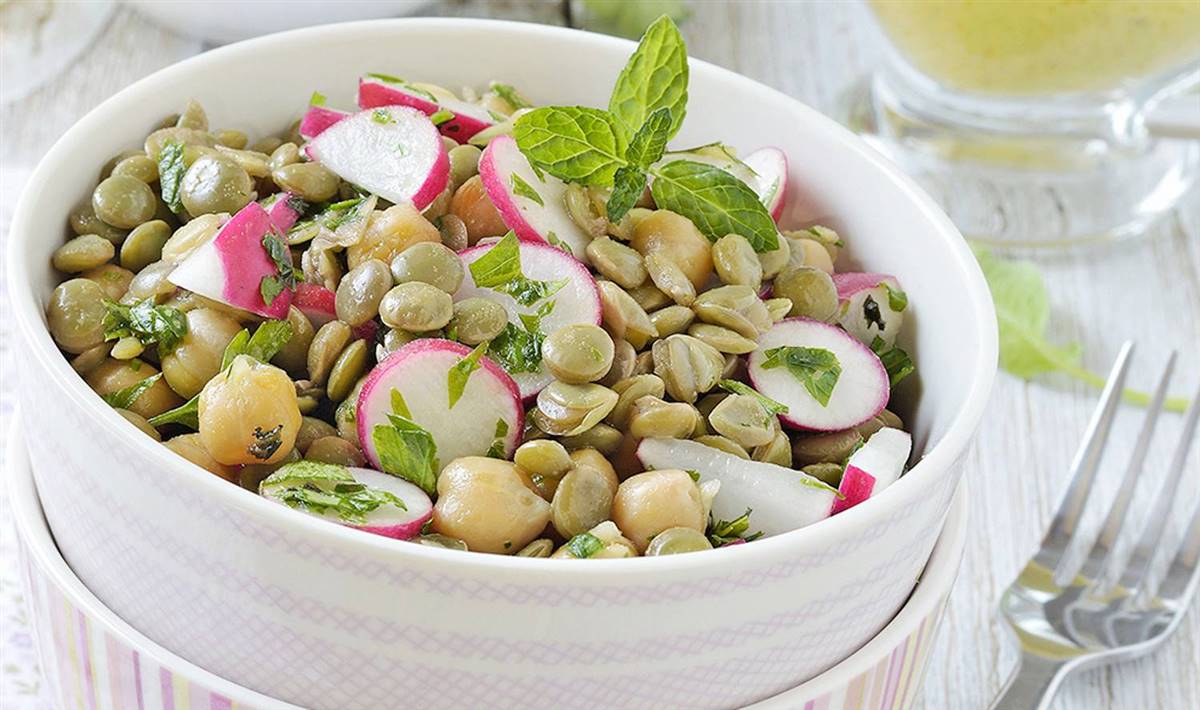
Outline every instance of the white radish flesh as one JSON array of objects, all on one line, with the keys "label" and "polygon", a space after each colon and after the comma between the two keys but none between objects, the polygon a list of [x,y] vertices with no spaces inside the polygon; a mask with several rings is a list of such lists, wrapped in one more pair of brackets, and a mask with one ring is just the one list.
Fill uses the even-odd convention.
[{"label": "white radish flesh", "polygon": [[276,230],[268,213],[258,202],[251,202],[226,222],[212,239],[194,249],[167,278],[170,282],[182,288],[233,307],[276,319],[285,317],[293,295],[291,289],[285,288],[267,305],[261,295],[260,284],[264,278],[278,277],[278,268],[267,252],[263,244],[264,237]]},{"label": "white radish flesh", "polygon": [[389,355],[371,371],[360,392],[356,410],[358,434],[366,457],[373,467],[380,467],[380,459],[371,434],[377,425],[390,426],[388,415],[393,413],[393,390],[401,396],[414,422],[430,433],[437,447],[436,457],[441,467],[461,456],[485,456],[493,446],[500,420],[506,429],[502,446],[506,456],[515,449],[524,425],[524,413],[516,383],[498,366],[486,357],[480,358],[477,368],[470,375],[459,399],[450,406],[448,377],[451,369],[472,352],[470,348],[455,342],[439,339],[422,339],[410,343]]},{"label": "white radish flesh", "polygon": [[849,458],[838,490],[844,497],[835,503],[834,514],[847,509],[881,492],[894,483],[902,474],[911,452],[912,444],[911,434],[898,429],[886,427],[876,432],[856,451]]},{"label": "white radish flesh", "polygon": [[572,219],[566,207],[567,184],[548,174],[538,175],[518,148],[515,140],[510,136],[498,136],[491,141],[481,157],[479,165],[479,173],[488,196],[499,212],[503,221],[520,239],[566,246],[576,258],[583,259],[585,250],[592,238]]},{"label": "white radish flesh", "polygon": [[836,496],[832,488],[807,474],[765,462],[749,461],[694,441],[675,439],[650,438],[642,441],[637,450],[638,459],[649,469],[684,469],[699,472],[701,483],[710,480],[720,480],[720,489],[713,501],[712,516],[719,520],[734,520],[750,509],[750,532],[760,531],[767,535],[776,535],[815,523],[829,516]]},{"label": "white radish flesh", "polygon": [[307,155],[343,179],[396,204],[411,203],[421,211],[441,194],[448,182],[449,162],[445,146],[440,135],[425,114],[415,109],[399,106],[373,108],[350,116],[326,129],[306,146]]},{"label": "white radish flesh", "polygon": [[[334,510],[321,511],[299,506],[293,508],[309,515],[348,527],[395,539],[407,540],[419,534],[422,527],[432,516],[433,505],[429,496],[417,486],[398,477],[370,469],[353,467],[339,467],[328,464],[314,464],[340,473],[336,479],[332,476],[311,479],[311,483],[322,490],[330,491],[347,477],[371,490],[389,493],[400,500],[403,507],[389,501],[363,514],[366,522],[358,523],[348,522]],[[273,479],[269,479],[260,487],[263,497],[289,507],[294,507],[282,498],[293,482],[286,482],[272,486]],[[297,466],[314,465],[307,462],[299,462]],[[299,477],[293,485],[301,485]]]},{"label": "white radish flesh", "polygon": [[[553,282],[565,279],[566,283],[548,299],[554,302],[553,309],[540,320],[540,330],[547,336],[564,326],[585,323],[598,325],[601,321],[601,307],[598,288],[594,279],[585,266],[565,252],[543,243],[522,241],[519,245],[522,274],[529,279]],[[541,301],[525,307],[508,294],[493,289],[476,286],[469,266],[496,245],[492,242],[469,248],[460,253],[465,273],[462,284],[453,297],[456,302],[478,296],[497,302],[504,307],[510,324],[523,329],[521,315],[533,316],[545,302]],[[525,401],[534,397],[553,379],[542,364],[537,372],[518,372],[512,374]]]},{"label": "white radish flesh", "polygon": [[851,272],[836,274],[832,276],[840,301],[838,322],[845,330],[868,346],[879,336],[888,347],[893,345],[902,325],[907,302],[896,278],[886,274]]},{"label": "white radish flesh", "polygon": [[448,111],[452,117],[439,124],[437,128],[443,134],[461,143],[465,143],[478,132],[495,124],[495,120],[484,107],[464,101],[450,95],[436,95],[405,82],[390,81],[376,77],[367,76],[360,79],[358,95],[359,108],[365,109],[386,106],[409,106],[432,117],[440,111]]},{"label": "white radish flesh", "polygon": [[[801,318],[782,320],[760,336],[757,348],[748,357],[748,372],[754,386],[761,393],[787,406],[789,411],[779,416],[784,424],[794,428],[821,431],[837,431],[857,426],[879,413],[886,406],[890,392],[889,376],[878,357],[867,347],[836,326]],[[834,355],[841,371],[826,405],[822,405],[786,366],[763,368],[767,351],[786,346],[809,348],[829,351]]]}]

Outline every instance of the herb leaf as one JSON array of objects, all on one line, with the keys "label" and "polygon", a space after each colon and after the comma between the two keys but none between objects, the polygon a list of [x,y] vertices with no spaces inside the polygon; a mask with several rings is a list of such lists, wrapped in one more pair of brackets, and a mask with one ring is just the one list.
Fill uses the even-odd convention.
[{"label": "herb leaf", "polygon": [[768,413],[775,415],[788,413],[789,408],[783,404],[763,395],[744,383],[729,379],[725,379],[718,382],[718,386],[727,391],[732,393],[750,396],[756,399]]},{"label": "herb leaf", "polygon": [[162,373],[158,373],[132,385],[102,396],[103,400],[111,406],[118,409],[128,409],[139,399],[141,395],[156,384],[162,378]]},{"label": "herb leaf", "polygon": [[606,206],[607,218],[612,222],[618,222],[631,210],[643,194],[647,180],[645,172],[640,169],[629,166],[623,166],[617,170],[614,176],[614,187]]},{"label": "herb leaf", "polygon": [[506,421],[498,418],[494,433],[493,441],[485,455],[492,458],[505,459],[506,439],[509,431],[509,427]]},{"label": "herb leaf", "polygon": [[186,168],[184,161],[184,148],[182,144],[176,141],[169,141],[163,147],[159,156],[158,164],[160,191],[162,199],[173,212],[178,213],[182,210],[180,187]]},{"label": "herb leaf", "polygon": [[714,547],[720,547],[739,540],[750,542],[763,536],[761,532],[747,534],[749,527],[749,518],[753,509],[747,508],[745,513],[732,521],[717,521],[712,519],[711,514],[706,534]]},{"label": "herb leaf", "polygon": [[540,322],[552,309],[554,305],[552,301],[542,305],[534,315],[524,314],[520,315],[521,325],[518,326],[510,322],[489,345],[488,356],[510,374],[525,372],[539,372],[542,363],[541,352],[546,335],[540,328]]},{"label": "herb leaf", "polygon": [[688,78],[689,74],[685,42],[670,17],[662,16],[647,28],[636,49],[617,78],[609,103],[609,110],[626,136],[632,136],[637,133],[650,114],[661,108],[669,108],[671,119],[667,135],[668,139],[677,133],[686,113]]},{"label": "herb leaf", "polygon": [[268,256],[276,266],[277,274],[264,276],[260,283],[260,293],[266,306],[270,306],[276,297],[286,289],[295,289],[297,282],[296,275],[292,263],[291,254],[284,237],[272,228],[262,237],[262,244]]},{"label": "herb leaf", "polygon": [[471,374],[480,367],[479,361],[487,350],[489,344],[485,341],[476,347],[468,355],[463,357],[460,361],[450,368],[448,375],[448,407],[452,410],[463,394]]},{"label": "herb leaf", "polygon": [[615,127],[612,116],[604,111],[592,108],[551,106],[534,109],[520,117],[514,124],[513,135],[521,151],[532,164],[565,181],[589,185],[610,185],[617,169],[626,163],[622,156],[625,146]]},{"label": "herb leaf", "polygon": [[488,88],[511,105],[515,109],[528,108],[533,105],[526,99],[511,85],[495,81],[491,81]]},{"label": "herb leaf", "polygon": [[888,283],[884,281],[883,285],[888,295],[889,308],[895,312],[902,312],[906,309],[908,302],[907,294],[902,290],[893,287]]},{"label": "herb leaf", "polygon": [[778,233],[776,225],[765,207],[750,187],[729,173],[710,165],[678,159],[652,171],[656,178],[651,184],[651,191],[659,208],[671,210],[689,218],[702,233],[713,241],[731,233],[740,234],[749,241],[756,252],[766,252],[778,249]]},{"label": "herb leaf", "polygon": [[668,141],[672,118],[671,110],[663,107],[652,112],[641,127],[631,138],[626,153],[626,159],[629,163],[644,168],[648,168],[662,158]]},{"label": "herb leaf", "polygon": [[147,421],[154,427],[158,427],[170,424],[178,424],[194,430],[199,430],[198,417],[198,410],[199,394],[178,407],[151,418]]},{"label": "herb leaf", "polygon": [[911,359],[905,351],[895,346],[888,347],[882,337],[876,335],[870,345],[871,350],[877,355],[888,373],[891,387],[895,386],[915,370],[915,366]]},{"label": "herb leaf", "polygon": [[336,515],[341,521],[352,524],[363,524],[367,522],[367,514],[385,505],[390,505],[406,511],[407,507],[402,499],[387,491],[371,488],[355,480],[346,467],[337,465],[310,461],[299,461],[283,465],[260,484],[259,491],[263,494],[268,494],[291,507],[307,510],[318,515]]},{"label": "herb leaf", "polygon": [[103,303],[106,310],[103,322],[105,341],[134,336],[145,346],[157,343],[160,356],[168,354],[175,349],[187,333],[187,321],[184,313],[172,307],[155,305],[153,299],[145,299],[130,305],[121,304],[107,299]]},{"label": "herb leaf", "polygon": [[574,536],[566,543],[566,547],[571,556],[576,558],[583,559],[589,558],[602,550],[605,546],[604,542],[590,532],[583,532]]},{"label": "herb leaf", "polygon": [[517,195],[533,201],[540,206],[544,206],[544,201],[537,191],[515,172],[513,172],[510,179],[513,193]]},{"label": "herb leaf", "polygon": [[452,120],[455,118],[455,114],[451,111],[447,109],[440,109],[431,114],[429,117],[434,126],[439,126]]},{"label": "herb leaf", "polygon": [[314,90],[310,98],[309,106],[324,106],[327,102],[327,97],[319,91]]},{"label": "herb leaf", "polygon": [[784,366],[791,375],[803,385],[810,395],[823,406],[827,406],[841,373],[841,367],[834,353],[826,349],[794,346],[782,346],[765,351],[766,358],[761,365],[765,370]]},{"label": "herb leaf", "polygon": [[[999,363],[1002,368],[1015,376],[1028,380],[1039,374],[1059,372],[1097,388],[1104,388],[1105,378],[1081,366],[1081,349],[1076,345],[1065,347],[1056,346],[1045,339],[1050,313],[1049,298],[1041,275],[1031,262],[998,260],[988,250],[976,249],[976,255],[992,294],[999,326]],[[1149,405],[1150,397],[1146,392],[1127,389],[1122,393],[1125,400],[1143,407]],[[1188,408],[1188,399],[1171,396],[1164,405],[1169,410],[1182,413]]]},{"label": "herb leaf", "polygon": [[388,415],[390,425],[381,423],[373,428],[371,436],[380,460],[381,468],[387,473],[398,476],[415,484],[431,495],[435,493],[437,473],[439,469],[436,444],[431,433],[404,415],[408,412],[398,391],[393,390],[393,403],[398,399],[402,410]]},{"label": "herb leaf", "polygon": [[509,295],[521,305],[528,307],[552,295],[566,285],[567,279],[552,282],[530,279],[524,276],[521,270],[519,242],[514,232],[509,231],[502,239],[491,247],[487,252],[472,263],[469,267],[475,286],[492,289]]}]

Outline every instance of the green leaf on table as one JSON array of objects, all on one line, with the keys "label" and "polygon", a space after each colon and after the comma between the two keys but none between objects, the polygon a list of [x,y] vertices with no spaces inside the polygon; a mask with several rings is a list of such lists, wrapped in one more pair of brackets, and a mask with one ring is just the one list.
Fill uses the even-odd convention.
[{"label": "green leaf on table", "polygon": [[685,160],[676,160],[653,170],[655,179],[651,184],[651,191],[658,208],[671,210],[688,218],[705,236],[714,241],[730,233],[742,235],[749,241],[756,252],[766,252],[778,249],[778,229],[768,211],[751,188],[729,173],[711,165]]},{"label": "green leaf on table", "polygon": [[[1049,297],[1042,276],[1035,265],[1029,262],[999,259],[986,249],[976,249],[975,254],[989,286],[997,315],[999,339],[999,363],[1001,368],[1018,377],[1028,380],[1040,374],[1058,372],[1097,388],[1104,388],[1105,378],[1086,369],[1081,363],[1082,350],[1078,345],[1058,346],[1045,339],[1050,317]],[[1150,396],[1144,392],[1127,389],[1122,394],[1127,401],[1142,406],[1149,405]],[[1165,407],[1171,411],[1184,412],[1189,403],[1185,398],[1173,397],[1167,399]]]},{"label": "green leaf on table", "polygon": [[161,378],[163,374],[159,373],[142,380],[130,386],[102,396],[103,400],[111,406],[118,409],[129,409],[140,397],[144,393],[156,384]]},{"label": "green leaf on table", "polygon": [[168,141],[162,148],[158,160],[158,166],[160,193],[163,201],[172,211],[178,214],[183,209],[181,200],[180,189],[182,179],[187,167],[184,163],[184,147],[182,143],[175,141]]},{"label": "green leaf on table", "polygon": [[127,337],[136,337],[143,346],[157,344],[160,356],[169,354],[177,347],[187,333],[187,321],[184,313],[172,307],[156,305],[153,299],[145,299],[130,305],[119,303],[107,299],[102,302],[106,310],[103,322],[105,341]]},{"label": "green leaf on table", "polygon": [[513,135],[520,150],[533,165],[565,181],[588,185],[610,185],[617,169],[626,164],[624,157],[625,143],[616,130],[612,116],[603,110],[591,108],[550,106],[534,109],[520,117],[513,126]]},{"label": "green leaf on table", "polygon": [[565,286],[568,280],[548,281],[529,279],[522,272],[519,241],[514,232],[509,231],[503,238],[469,266],[473,281],[477,287],[488,288],[507,294],[523,306],[529,307],[549,297]]},{"label": "green leaf on table", "polygon": [[461,398],[468,383],[471,374],[480,367],[479,362],[488,348],[489,343],[485,342],[475,347],[471,352],[450,368],[448,375],[448,406],[451,410]]},{"label": "green leaf on table", "polygon": [[686,115],[689,73],[685,43],[673,21],[668,16],[661,16],[647,28],[634,52],[618,76],[609,101],[609,111],[615,118],[620,131],[626,136],[634,136],[652,113],[662,108],[669,109],[670,117],[667,139],[675,136]]},{"label": "green leaf on table", "polygon": [[606,211],[608,220],[614,223],[619,222],[636,204],[644,192],[647,180],[646,172],[630,165],[619,168],[614,176],[614,186],[606,205]]},{"label": "green leaf on table", "polygon": [[763,369],[771,369],[783,367],[799,382],[803,385],[810,395],[823,406],[827,406],[841,373],[841,366],[835,354],[827,349],[796,346],[781,346],[765,351],[765,359],[762,364]]}]

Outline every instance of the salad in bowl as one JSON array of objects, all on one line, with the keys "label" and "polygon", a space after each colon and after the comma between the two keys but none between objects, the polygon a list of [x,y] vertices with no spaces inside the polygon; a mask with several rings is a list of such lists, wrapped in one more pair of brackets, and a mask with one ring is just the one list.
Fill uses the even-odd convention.
[{"label": "salad in bowl", "polygon": [[360,76],[356,106],[332,106],[318,89],[294,125],[252,142],[245,132],[210,125],[203,107],[193,100],[147,135],[143,146],[113,157],[91,195],[69,217],[74,236],[55,251],[51,264],[64,276],[45,307],[50,335],[92,389],[134,426],[207,471],[299,512],[373,534],[441,548],[533,557],[592,559],[679,554],[739,544],[820,522],[877,495],[904,474],[913,440],[887,402],[915,365],[896,342],[909,303],[902,284],[889,274],[834,270],[838,256],[855,238],[818,224],[784,224],[789,155],[771,146],[742,153],[718,140],[697,147],[671,144],[687,115],[688,63],[683,39],[668,18],[652,24],[616,80],[607,109],[532,104],[516,87],[498,81],[459,93],[374,70]]}]

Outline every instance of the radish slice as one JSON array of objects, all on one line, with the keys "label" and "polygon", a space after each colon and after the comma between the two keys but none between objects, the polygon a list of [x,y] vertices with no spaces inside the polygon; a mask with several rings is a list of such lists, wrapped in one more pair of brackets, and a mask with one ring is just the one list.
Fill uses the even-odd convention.
[{"label": "radish slice", "polygon": [[[539,242],[520,241],[519,246],[521,272],[528,279],[552,282],[567,281],[562,287],[546,299],[527,306],[517,302],[512,296],[492,288],[478,287],[475,282],[469,266],[501,242],[477,245],[461,252],[460,256],[466,268],[463,282],[453,298],[458,301],[473,297],[483,297],[500,303],[506,310],[511,329],[526,332],[525,320],[538,317],[538,310],[553,302],[552,310],[540,317],[539,330],[546,337],[563,326],[582,323],[597,324],[601,323],[601,303],[596,282],[586,267],[564,251]],[[519,387],[522,399],[529,400],[554,379],[539,359],[533,371],[514,371],[510,373]]]},{"label": "radish slice", "polygon": [[840,302],[838,322],[845,330],[865,344],[870,346],[878,336],[886,346],[892,346],[903,323],[903,313],[907,306],[907,297],[901,289],[896,278],[887,274],[846,272],[832,275]]},{"label": "radish slice", "polygon": [[[318,284],[304,282],[297,284],[292,303],[307,317],[315,330],[336,318],[336,296],[334,292]],[[379,330],[379,326],[376,320],[369,320],[352,328],[352,334],[354,338],[374,342]]]},{"label": "radish slice", "polygon": [[[348,467],[310,461],[300,461],[283,466],[260,484],[260,494],[273,501],[313,516],[352,528],[395,539],[407,540],[419,534],[423,525],[432,517],[432,500],[420,488],[398,477],[365,468]],[[339,498],[351,498],[346,502],[352,504],[356,483],[366,487],[366,498],[378,507],[359,515],[365,519],[355,523],[357,516],[348,519],[339,512],[336,504]],[[395,499],[379,496],[380,492],[389,494]],[[347,505],[349,511],[357,506]]]},{"label": "radish slice", "polygon": [[881,428],[849,458],[839,489],[844,497],[836,502],[833,510],[834,514],[851,507],[879,493],[894,483],[902,474],[911,452],[912,440],[909,433],[893,428]]},{"label": "radish slice", "polygon": [[438,124],[438,131],[462,144],[478,132],[495,124],[495,120],[485,107],[460,100],[448,94],[439,96],[394,77],[385,78],[380,75],[368,75],[359,79],[358,103],[361,110],[385,106],[407,106],[418,110],[432,117],[440,111],[448,111],[451,118]]},{"label": "radish slice", "polygon": [[[759,337],[757,349],[749,355],[748,372],[754,387],[762,394],[787,406],[789,412],[779,415],[783,423],[794,428],[821,431],[837,431],[857,426],[879,413],[888,401],[890,387],[888,373],[876,355],[867,347],[836,326],[802,318],[792,318],[781,321]],[[826,405],[822,405],[787,366],[764,367],[768,351],[785,346],[823,350],[832,353],[841,371]]]},{"label": "radish slice", "polygon": [[866,500],[871,496],[876,484],[875,478],[861,469],[848,465],[843,474],[838,490],[841,497],[835,500],[831,514],[837,514]]},{"label": "radish slice", "polygon": [[743,162],[755,173],[749,184],[769,211],[773,219],[778,222],[783,212],[788,184],[788,165],[786,154],[778,148],[766,147],[749,154]]},{"label": "radish slice", "polygon": [[[293,296],[292,288],[283,288],[272,300],[270,304],[265,303],[260,288],[264,278],[280,278],[279,269],[268,253],[263,243],[266,236],[276,230],[268,213],[256,202],[251,202],[226,222],[212,239],[198,247],[187,256],[169,276],[168,280],[177,286],[233,307],[276,319],[285,317]],[[276,237],[284,244],[282,235]]]},{"label": "radish slice", "polygon": [[289,192],[283,192],[272,196],[260,202],[267,211],[273,224],[280,232],[285,234],[298,220],[301,215],[306,204],[302,199]]},{"label": "radish slice", "polygon": [[376,426],[390,427],[389,414],[397,413],[395,392],[399,394],[410,416],[406,417],[429,433],[437,447],[435,473],[455,458],[488,455],[498,438],[505,457],[515,449],[524,425],[524,413],[518,389],[512,378],[490,359],[483,357],[478,360],[478,367],[470,372],[460,396],[451,407],[449,380],[451,369],[472,352],[470,348],[455,342],[439,339],[421,339],[410,343],[391,354],[373,369],[364,383],[357,402],[356,414],[358,434],[366,457],[373,467],[381,469],[381,460],[373,435]]},{"label": "radish slice", "polygon": [[493,138],[480,158],[479,173],[488,196],[499,212],[503,221],[522,240],[548,243],[555,246],[564,245],[581,261],[591,237],[578,226],[567,211],[565,200],[567,184],[544,172],[540,177],[519,149],[514,139],[507,135]]},{"label": "radish slice", "polygon": [[449,174],[449,160],[441,137],[426,115],[412,108],[391,106],[372,109],[354,114],[326,129],[306,146],[307,155],[339,176],[369,192],[399,204],[411,202],[418,210],[422,210],[445,190]]},{"label": "radish slice", "polygon": [[750,530],[774,536],[823,520],[830,515],[836,495],[832,487],[804,473],[773,464],[746,460],[694,441],[676,439],[648,438],[639,443],[637,457],[647,468],[692,470],[699,473],[701,481],[720,480],[720,489],[713,501],[712,516],[719,520],[734,520],[750,509]]},{"label": "radish slice", "polygon": [[352,114],[322,106],[310,106],[302,119],[298,130],[301,136],[306,139],[311,140],[322,133],[331,126],[343,120]]}]

